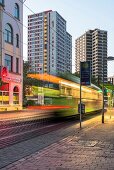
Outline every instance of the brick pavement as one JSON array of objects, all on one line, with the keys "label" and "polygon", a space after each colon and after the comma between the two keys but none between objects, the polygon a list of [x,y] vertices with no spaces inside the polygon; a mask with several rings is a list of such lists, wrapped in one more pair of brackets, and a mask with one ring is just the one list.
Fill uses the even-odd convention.
[{"label": "brick pavement", "polygon": [[[73,130],[70,134],[68,131],[67,135],[53,143],[40,150],[33,153],[28,156],[26,156],[3,168],[1,169],[4,170],[86,170],[114,170],[114,123],[113,110],[111,114],[111,120],[110,117],[110,110],[106,116],[105,114],[105,124],[101,124],[101,116],[97,116],[97,117],[83,122],[82,125],[83,128],[80,130],[78,129],[79,125],[79,124],[76,125],[72,127],[69,128]],[[54,132],[56,137],[59,133],[63,134],[61,129],[60,131]],[[51,136],[52,138],[52,134],[51,132]],[[65,132],[64,129],[63,132]],[[52,140],[51,137],[50,140]]]}]

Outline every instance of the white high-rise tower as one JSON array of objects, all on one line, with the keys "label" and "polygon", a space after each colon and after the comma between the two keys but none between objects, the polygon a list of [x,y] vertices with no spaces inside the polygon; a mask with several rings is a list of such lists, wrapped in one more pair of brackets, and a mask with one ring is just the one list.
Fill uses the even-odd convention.
[{"label": "white high-rise tower", "polygon": [[69,71],[67,72],[72,72],[72,37],[66,30],[66,21],[55,11],[49,10],[51,11],[46,11],[32,15],[28,15],[28,59],[30,66],[30,72],[43,73],[55,74],[59,72],[64,72]]}]

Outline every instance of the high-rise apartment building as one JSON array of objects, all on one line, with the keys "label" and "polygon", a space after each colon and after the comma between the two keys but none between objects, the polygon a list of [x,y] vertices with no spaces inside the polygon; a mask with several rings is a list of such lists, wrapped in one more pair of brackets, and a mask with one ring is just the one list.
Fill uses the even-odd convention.
[{"label": "high-rise apartment building", "polygon": [[91,70],[92,76],[96,78],[100,81],[101,80],[102,82],[103,78],[103,71],[104,73],[104,82],[107,82],[107,31],[96,29],[94,30],[90,30],[88,31],[77,39],[76,38],[75,45],[75,62],[76,70],[74,71],[79,72],[80,70],[80,61],[91,61]]},{"label": "high-rise apartment building", "polygon": [[66,30],[66,22],[56,11],[48,10],[50,11],[46,11],[32,15],[28,15],[28,59],[30,66],[30,72],[40,73],[44,73],[55,74],[59,72],[64,72],[69,71],[67,72],[72,72],[72,37]]},{"label": "high-rise apartment building", "polygon": [[22,0],[18,1],[19,0],[0,0],[0,74],[0,110],[17,110],[22,109],[22,105],[23,81],[23,25],[22,27],[23,19],[23,5]]}]

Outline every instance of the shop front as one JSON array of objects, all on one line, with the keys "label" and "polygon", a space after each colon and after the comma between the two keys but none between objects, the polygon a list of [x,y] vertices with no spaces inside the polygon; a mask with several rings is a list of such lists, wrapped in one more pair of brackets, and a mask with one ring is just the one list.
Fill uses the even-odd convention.
[{"label": "shop front", "polygon": [[0,75],[1,79],[0,92],[0,111],[17,110],[21,110],[22,108],[22,79],[20,74],[17,74],[8,72],[7,68],[5,67],[3,67],[1,71],[1,77]]}]

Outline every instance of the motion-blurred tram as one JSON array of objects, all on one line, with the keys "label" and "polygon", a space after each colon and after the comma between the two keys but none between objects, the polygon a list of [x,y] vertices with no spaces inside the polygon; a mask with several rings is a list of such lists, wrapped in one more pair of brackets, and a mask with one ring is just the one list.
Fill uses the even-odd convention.
[{"label": "motion-blurred tram", "polygon": [[[78,107],[80,100],[80,79],[77,77],[72,77],[72,80],[67,80],[62,78],[47,74],[28,74],[28,77],[39,80],[45,82],[43,86],[37,86],[35,85],[26,87],[26,95],[27,101],[34,101],[34,104],[29,104],[28,108],[44,109],[48,109],[53,111],[53,112],[56,116],[61,117],[72,116],[78,114]],[[92,86],[82,86],[81,97],[82,95],[82,102],[85,106],[85,113],[89,113],[102,110],[102,106],[103,102],[102,92],[100,88],[92,84],[90,85]]]}]

